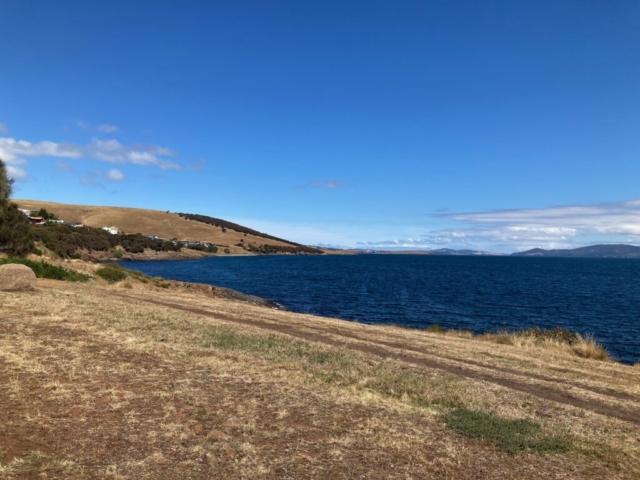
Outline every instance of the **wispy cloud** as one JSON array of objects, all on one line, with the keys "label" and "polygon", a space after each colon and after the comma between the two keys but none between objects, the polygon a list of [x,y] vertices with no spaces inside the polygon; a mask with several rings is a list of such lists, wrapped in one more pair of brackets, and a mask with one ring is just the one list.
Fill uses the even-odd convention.
[{"label": "wispy cloud", "polygon": [[181,169],[180,164],[162,157],[178,157],[177,153],[168,148],[155,145],[145,145],[139,144],[129,145],[125,145],[114,139],[108,140],[103,140],[95,139],[86,147],[86,151],[90,157],[100,160],[112,163],[130,163],[138,165],[147,166],[152,165],[164,170],[177,169]]},{"label": "wispy cloud", "polygon": [[427,231],[413,237],[379,241],[363,242],[359,245],[371,248],[409,248],[426,249],[446,247],[455,248],[467,248],[505,252],[510,252],[535,248],[572,248],[595,243],[640,243],[640,199],[627,201],[604,203],[589,205],[572,205],[533,209],[514,209],[479,212],[440,214],[438,218],[456,221],[459,227]]},{"label": "wispy cloud", "polygon": [[76,146],[69,144],[62,144],[46,141],[35,143],[22,140],[16,140],[12,138],[0,137],[0,157],[7,165],[7,172],[9,176],[15,180],[23,181],[28,179],[28,174],[24,168],[28,163],[23,157],[37,157],[42,156],[72,158],[81,158],[80,150]]},{"label": "wispy cloud", "polygon": [[316,188],[335,189],[344,187],[344,183],[334,180],[329,180],[325,181],[312,181],[307,184],[301,186],[301,188]]},{"label": "wispy cloud", "polygon": [[115,133],[120,131],[119,127],[115,125],[106,124],[102,124],[97,127],[98,131],[102,133]]},{"label": "wispy cloud", "polygon": [[80,177],[80,183],[86,186],[99,187],[103,188],[104,186],[103,182],[114,183],[121,182],[126,180],[124,173],[118,169],[111,169],[107,171],[96,170],[86,173]]},{"label": "wispy cloud", "polygon": [[92,126],[88,123],[83,121],[79,121],[75,123],[79,128],[84,129],[88,129]]},{"label": "wispy cloud", "polygon": [[24,169],[12,165],[8,165],[6,166],[8,177],[18,181],[25,181],[28,179],[28,175]]},{"label": "wispy cloud", "polygon": [[24,169],[27,163],[26,157],[54,157],[70,159],[89,159],[120,164],[132,164],[144,166],[154,166],[163,170],[178,170],[183,167],[172,158],[178,157],[178,153],[166,147],[156,145],[138,144],[123,144],[114,139],[106,140],[94,139],[87,145],[79,145],[67,143],[58,143],[49,141],[33,142],[6,137],[0,137],[0,157],[9,165],[13,167],[9,172],[15,179],[26,178],[26,173]]},{"label": "wispy cloud", "polygon": [[0,122],[0,132],[7,132],[8,130],[7,124]]},{"label": "wispy cloud", "polygon": [[640,235],[640,199],[627,201],[604,203],[589,205],[574,205],[535,209],[521,209],[499,210],[487,212],[457,213],[442,215],[442,217],[478,225],[494,226],[512,232],[525,234],[532,232],[547,234],[556,234],[560,232],[564,235],[593,234],[616,235]]}]

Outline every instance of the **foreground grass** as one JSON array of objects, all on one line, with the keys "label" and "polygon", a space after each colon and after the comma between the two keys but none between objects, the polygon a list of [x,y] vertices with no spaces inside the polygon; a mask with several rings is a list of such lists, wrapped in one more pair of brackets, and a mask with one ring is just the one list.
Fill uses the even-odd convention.
[{"label": "foreground grass", "polygon": [[[637,426],[550,402],[484,382],[409,366],[403,362],[233,323],[227,316],[273,322],[304,332],[316,326],[328,335],[340,327],[375,343],[378,334],[384,340],[404,338],[408,347],[419,341],[435,342],[445,351],[469,359],[475,348],[481,355],[510,353],[507,345],[488,344],[452,337],[359,326],[217,300],[140,284],[127,288],[123,281],[118,288],[55,287],[32,295],[6,294],[0,298],[3,304],[0,343],[0,379],[6,383],[8,406],[0,401],[0,414],[10,419],[0,427],[0,438],[24,438],[20,448],[10,443],[0,461],[0,477],[41,476],[55,478],[633,478],[640,475]],[[110,296],[117,291],[208,309],[210,317]],[[592,362],[623,377],[633,368]],[[550,367],[567,369],[574,364],[550,363]],[[514,367],[506,355],[499,365]],[[427,351],[428,343],[414,344]]]}]

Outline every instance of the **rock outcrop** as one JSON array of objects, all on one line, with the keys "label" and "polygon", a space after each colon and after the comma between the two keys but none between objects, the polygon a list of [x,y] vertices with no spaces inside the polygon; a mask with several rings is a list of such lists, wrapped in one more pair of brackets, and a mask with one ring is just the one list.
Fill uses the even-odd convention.
[{"label": "rock outcrop", "polygon": [[36,274],[28,267],[21,264],[7,264],[5,265],[0,265],[0,291],[28,291],[35,290],[36,282]]}]

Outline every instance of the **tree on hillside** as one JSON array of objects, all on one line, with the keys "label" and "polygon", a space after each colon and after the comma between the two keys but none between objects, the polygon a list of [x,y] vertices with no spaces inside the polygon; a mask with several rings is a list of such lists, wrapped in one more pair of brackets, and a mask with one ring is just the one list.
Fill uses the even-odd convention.
[{"label": "tree on hillside", "polygon": [[33,247],[33,242],[30,231],[30,225],[26,216],[19,210],[17,206],[9,200],[13,190],[13,179],[9,178],[6,166],[0,158],[0,252],[4,252],[14,256],[23,256],[31,252]]}]

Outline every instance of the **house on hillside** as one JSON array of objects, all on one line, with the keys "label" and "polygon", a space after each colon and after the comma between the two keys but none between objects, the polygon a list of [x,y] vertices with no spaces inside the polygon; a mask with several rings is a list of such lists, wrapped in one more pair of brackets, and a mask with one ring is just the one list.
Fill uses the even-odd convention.
[{"label": "house on hillside", "polygon": [[69,223],[70,226],[76,228],[80,228],[84,227],[84,224],[75,222],[73,222]]},{"label": "house on hillside", "polygon": [[19,211],[21,211],[25,216],[30,217],[31,215],[31,211],[27,209],[19,209]]},{"label": "house on hillside", "polygon": [[29,222],[33,225],[47,225],[47,223],[43,217],[37,216],[28,216],[28,218]]},{"label": "house on hillside", "polygon": [[102,227],[102,229],[108,232],[113,235],[116,235],[120,233],[120,232],[117,227]]}]

